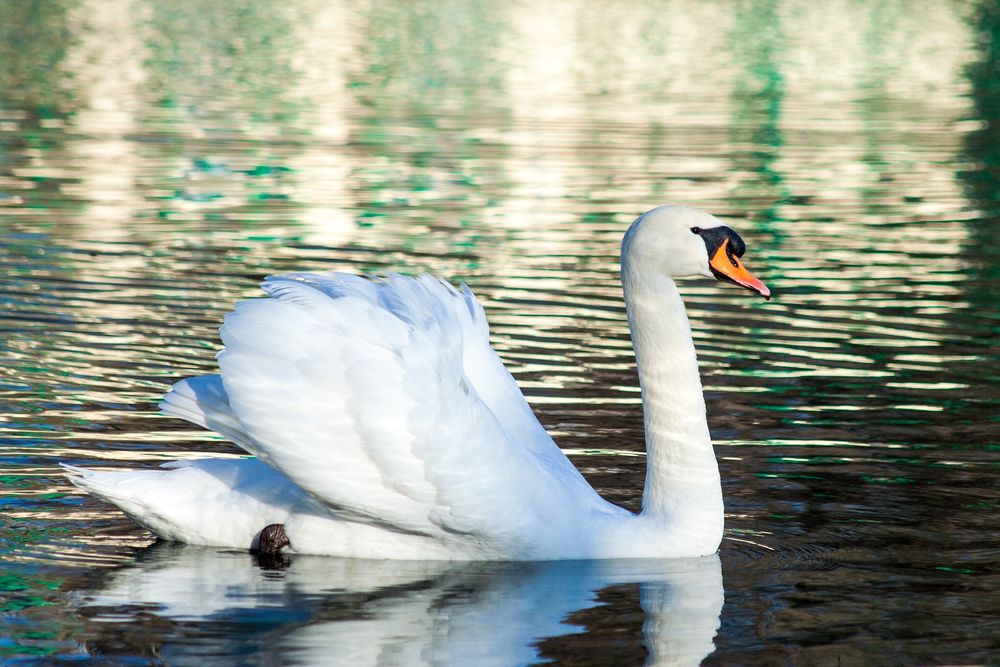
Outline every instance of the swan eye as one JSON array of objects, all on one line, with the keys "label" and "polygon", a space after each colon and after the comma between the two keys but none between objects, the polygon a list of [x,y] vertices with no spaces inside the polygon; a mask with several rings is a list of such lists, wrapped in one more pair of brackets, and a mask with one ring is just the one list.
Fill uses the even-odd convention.
[{"label": "swan eye", "polygon": [[701,228],[696,226],[691,228],[690,231],[695,234],[701,234],[702,230]]}]

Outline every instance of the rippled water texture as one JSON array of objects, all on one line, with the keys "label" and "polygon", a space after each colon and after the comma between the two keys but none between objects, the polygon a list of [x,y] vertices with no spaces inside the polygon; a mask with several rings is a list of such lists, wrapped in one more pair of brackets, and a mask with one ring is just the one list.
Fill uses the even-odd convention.
[{"label": "rippled water texture", "polygon": [[[0,662],[85,658],[155,664],[521,664],[547,660],[570,664],[968,664],[1000,661],[1000,383],[1000,13],[993,2],[587,2],[415,2],[38,0],[0,5]],[[748,264],[775,292],[769,304],[710,280],[683,283],[702,364],[709,416],[725,487],[727,530],[719,558],[695,562],[519,565],[391,564],[296,558],[286,570],[260,566],[247,555],[160,545],[118,511],[71,488],[55,464],[134,467],[237,450],[227,442],[156,413],[155,402],[173,380],[213,371],[220,318],[266,274],[291,270],[426,271],[468,283],[485,303],[495,344],[551,433],[603,495],[636,510],[644,468],[640,401],[617,277],[619,237],[638,212],[667,201],[688,203],[719,214],[748,240]]]}]

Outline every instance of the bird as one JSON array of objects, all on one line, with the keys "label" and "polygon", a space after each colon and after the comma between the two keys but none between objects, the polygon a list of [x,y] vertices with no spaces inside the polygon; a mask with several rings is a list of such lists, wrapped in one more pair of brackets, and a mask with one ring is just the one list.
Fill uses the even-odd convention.
[{"label": "bird", "polygon": [[692,276],[714,277],[770,299],[770,290],[740,262],[747,247],[741,237],[716,217],[692,207],[666,204],[643,213],[626,230],[621,245],[621,281],[642,396],[647,468],[640,512],[635,513],[607,501],[590,485],[540,424],[514,379],[490,344],[486,313],[470,289],[428,275],[364,277],[345,273],[294,273],[267,277],[261,286],[267,297],[240,301],[223,321],[217,373],[176,382],[159,405],[165,413],[219,433],[250,455],[173,461],[154,469],[106,470],[64,465],[73,484],[114,505],[162,539],[265,553],[309,554],[370,559],[489,561],[699,557],[717,552],[724,532],[724,509],[720,476],[708,426],[697,358],[685,305],[674,278]]}]

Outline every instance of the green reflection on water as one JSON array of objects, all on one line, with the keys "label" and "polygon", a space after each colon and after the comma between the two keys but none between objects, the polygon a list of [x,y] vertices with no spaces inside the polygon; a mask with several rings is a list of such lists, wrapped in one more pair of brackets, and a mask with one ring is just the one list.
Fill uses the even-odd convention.
[{"label": "green reflection on water", "polygon": [[968,299],[978,308],[995,313],[997,300],[1000,296],[1000,245],[996,241],[996,234],[1000,226],[1000,6],[993,2],[985,1],[978,4],[970,19],[976,51],[976,60],[968,66],[966,74],[972,87],[973,118],[979,122],[979,128],[967,134],[965,140],[965,150],[972,163],[972,168],[959,171],[969,198],[983,213],[985,217],[969,222],[970,239],[965,248],[965,254],[976,275],[969,285]]},{"label": "green reflection on water", "polygon": [[295,72],[290,62],[296,51],[295,33],[291,8],[294,4],[270,2],[266,0],[243,0],[237,3],[205,3],[194,0],[181,0],[172,2],[145,2],[143,10],[135,10],[149,17],[144,21],[146,55],[143,65],[150,78],[145,88],[157,93],[164,108],[176,108],[182,114],[192,98],[202,99],[205,90],[220,89],[246,97],[255,103],[242,110],[254,121],[284,120],[293,109],[286,98],[287,87],[295,80]]},{"label": "green reflection on water", "polygon": [[506,6],[486,0],[464,0],[446,3],[399,3],[377,0],[368,7],[364,45],[365,70],[351,78],[353,89],[360,98],[385,110],[423,124],[433,124],[440,111],[442,100],[470,111],[499,95],[504,88],[505,60],[497,55],[502,39],[509,31],[506,21]]},{"label": "green reflection on water", "polygon": [[[14,102],[30,109],[42,117],[56,117],[59,113],[71,110],[77,103],[69,68],[64,61],[75,40],[73,31],[68,22],[70,12],[79,4],[72,0],[37,0],[29,2],[0,2],[0,110]],[[29,142],[33,139],[30,135],[24,138]]]},{"label": "green reflection on water", "polygon": [[777,0],[757,0],[737,5],[734,31],[732,36],[734,60],[742,72],[733,78],[734,114],[729,126],[733,142],[739,147],[734,160],[734,170],[746,174],[745,180],[730,193],[753,215],[759,227],[778,241],[781,235],[781,216],[780,207],[788,198],[790,194],[777,163],[781,156],[784,141],[781,125],[784,96],[784,30]]}]

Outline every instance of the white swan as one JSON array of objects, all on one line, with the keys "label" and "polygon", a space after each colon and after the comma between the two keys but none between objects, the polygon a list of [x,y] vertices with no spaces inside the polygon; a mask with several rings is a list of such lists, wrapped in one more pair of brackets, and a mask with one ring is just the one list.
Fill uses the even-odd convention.
[{"label": "white swan", "polygon": [[602,499],[547,435],[489,343],[485,314],[471,292],[429,277],[370,280],[343,274],[293,274],[268,278],[262,286],[271,298],[243,301],[226,318],[220,333],[226,349],[217,356],[222,373],[179,381],[163,399],[162,410],[225,436],[257,458],[200,460],[170,463],[157,470],[109,472],[70,467],[73,483],[111,502],[162,538],[204,545],[255,548],[265,525],[280,524],[294,552],[380,559],[533,560],[702,556],[716,552],[723,532],[723,505],[718,468],[709,434],[697,362],[686,312],[673,276],[713,275],[769,297],[769,290],[741,266],[743,239],[713,216],[691,208],[667,205],[647,212],[632,224],[622,242],[622,281],[644,403],[647,469],[642,511],[635,515]]}]

